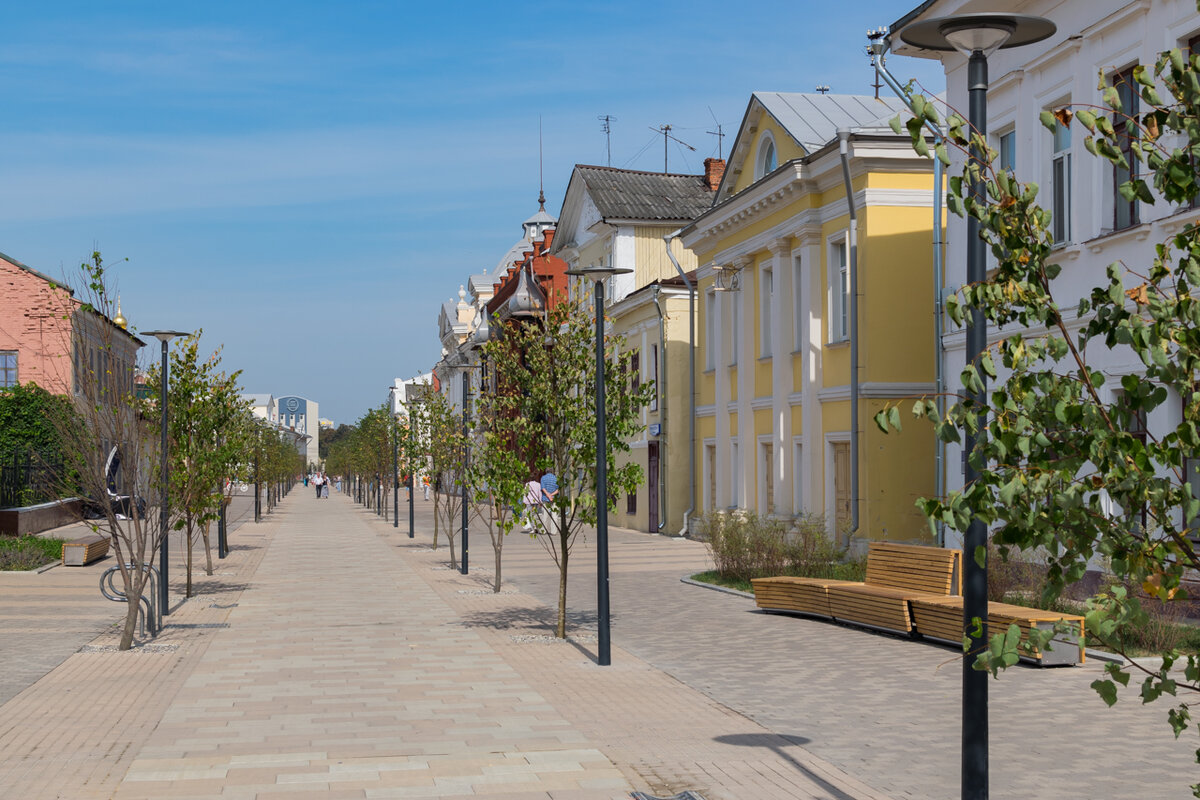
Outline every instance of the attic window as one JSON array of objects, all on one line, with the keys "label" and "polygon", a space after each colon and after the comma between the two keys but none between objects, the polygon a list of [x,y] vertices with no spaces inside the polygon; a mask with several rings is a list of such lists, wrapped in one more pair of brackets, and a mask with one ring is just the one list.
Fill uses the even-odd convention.
[{"label": "attic window", "polygon": [[768,131],[763,133],[758,145],[755,172],[756,180],[775,170],[777,166],[777,154],[772,134]]}]

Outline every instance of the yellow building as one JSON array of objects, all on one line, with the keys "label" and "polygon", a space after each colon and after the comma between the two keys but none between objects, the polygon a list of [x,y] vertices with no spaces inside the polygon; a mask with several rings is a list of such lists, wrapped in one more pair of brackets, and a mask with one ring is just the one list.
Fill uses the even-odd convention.
[{"label": "yellow building", "polygon": [[[631,444],[630,457],[640,465],[647,481],[632,494],[620,499],[609,519],[613,525],[645,531],[675,534],[684,532],[684,515],[691,506],[689,459],[691,402],[687,392],[689,373],[689,292],[666,253],[664,238],[710,208],[725,162],[708,158],[704,175],[679,175],[580,165],[575,166],[566,192],[551,253],[564,259],[571,269],[605,263],[633,271],[610,279],[605,287],[606,309],[614,333],[624,335],[628,348],[635,352],[635,373],[630,380],[656,381],[655,399],[643,411],[643,431]],[[676,241],[671,249],[683,269],[695,273],[695,258]],[[573,280],[570,289],[573,296],[592,297],[592,285]]]},{"label": "yellow building", "polygon": [[[755,93],[751,98],[713,207],[680,232],[699,262],[696,467],[700,511],[743,509],[784,518],[803,511],[825,514],[831,534],[851,533],[854,469],[859,475],[857,539],[928,540],[929,530],[913,501],[935,491],[935,446],[931,428],[922,421],[906,422],[904,433],[883,435],[871,418],[888,400],[933,393],[935,378],[932,161],[914,155],[907,136],[895,136],[886,123],[904,108],[898,100],[827,94]],[[858,299],[858,448],[852,453],[851,384],[850,211],[843,176],[839,131],[844,131],[857,229]]]}]

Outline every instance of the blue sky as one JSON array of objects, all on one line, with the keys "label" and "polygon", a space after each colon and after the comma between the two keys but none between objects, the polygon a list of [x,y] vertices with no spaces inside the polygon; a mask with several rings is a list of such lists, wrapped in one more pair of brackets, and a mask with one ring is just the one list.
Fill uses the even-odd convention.
[{"label": "blue sky", "polygon": [[[438,359],[437,310],[473,274],[491,270],[538,206],[538,116],[542,119],[546,209],[556,216],[573,163],[605,164],[605,139],[597,116],[612,114],[612,165],[647,170],[662,169],[662,140],[649,129],[667,123],[695,152],[671,145],[671,172],[697,172],[717,148],[714,116],[732,140],[752,90],[807,91],[822,83],[841,93],[869,94],[872,72],[862,52],[867,28],[891,23],[918,3],[907,2],[595,2],[591,3],[217,2],[8,3],[1,12],[0,89],[6,119],[0,131],[0,252],[59,278],[98,248],[110,264],[126,317],[138,328],[204,329],[207,350],[224,344],[224,366],[242,370],[246,391],[304,395],[318,402],[322,416],[349,423],[385,399],[390,380],[426,371]],[[943,88],[937,64],[895,57],[888,64],[899,78],[917,77],[934,92]]]}]

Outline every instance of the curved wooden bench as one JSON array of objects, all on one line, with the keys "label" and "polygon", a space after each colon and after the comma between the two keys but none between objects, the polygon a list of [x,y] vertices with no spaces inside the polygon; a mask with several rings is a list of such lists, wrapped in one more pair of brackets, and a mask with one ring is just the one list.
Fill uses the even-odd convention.
[{"label": "curved wooden bench", "polygon": [[961,592],[961,550],[877,542],[871,542],[868,547],[866,582],[782,576],[752,580],[757,605],[765,610],[812,614],[907,633],[913,631],[908,599],[917,596],[944,596]]},{"label": "curved wooden bench", "polygon": [[856,584],[856,582],[832,579],[814,579],[788,576],[751,579],[757,606],[765,610],[807,614],[828,618],[832,616],[828,593],[831,587],[846,584]]},{"label": "curved wooden bench", "polygon": [[[1003,603],[988,602],[988,616],[989,636],[1015,623],[1023,631],[1023,640],[1031,629],[1050,629],[1061,621],[1073,626],[1072,630],[1055,635],[1050,651],[1036,650],[1020,653],[1023,660],[1044,666],[1057,665],[1072,665],[1086,662],[1086,652],[1084,644],[1084,617]],[[961,596],[960,597],[916,598],[910,601],[916,630],[923,636],[952,644],[958,647],[962,647],[964,619]]]}]

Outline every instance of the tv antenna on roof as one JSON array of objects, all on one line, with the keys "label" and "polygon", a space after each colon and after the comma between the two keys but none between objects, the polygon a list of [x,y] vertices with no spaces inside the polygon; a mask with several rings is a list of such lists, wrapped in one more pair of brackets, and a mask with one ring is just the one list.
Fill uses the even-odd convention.
[{"label": "tv antenna on roof", "polygon": [[710,106],[708,107],[710,114],[713,118],[716,127],[716,131],[706,131],[710,135],[715,135],[718,139],[718,158],[719,160],[723,159],[723,139],[725,135],[721,124],[717,119]]},{"label": "tv antenna on roof", "polygon": [[618,120],[608,114],[597,117],[602,123],[602,130],[606,137],[607,162],[607,166],[611,167],[611,123]]},{"label": "tv antenna on roof", "polygon": [[831,91],[830,86],[823,84],[815,87],[815,91],[823,95]]},{"label": "tv antenna on roof", "polygon": [[668,124],[664,124],[658,128],[650,127],[651,130],[660,133],[664,136],[664,174],[669,173],[668,164],[668,140],[673,141],[694,152],[696,148],[671,135],[672,126]]}]

